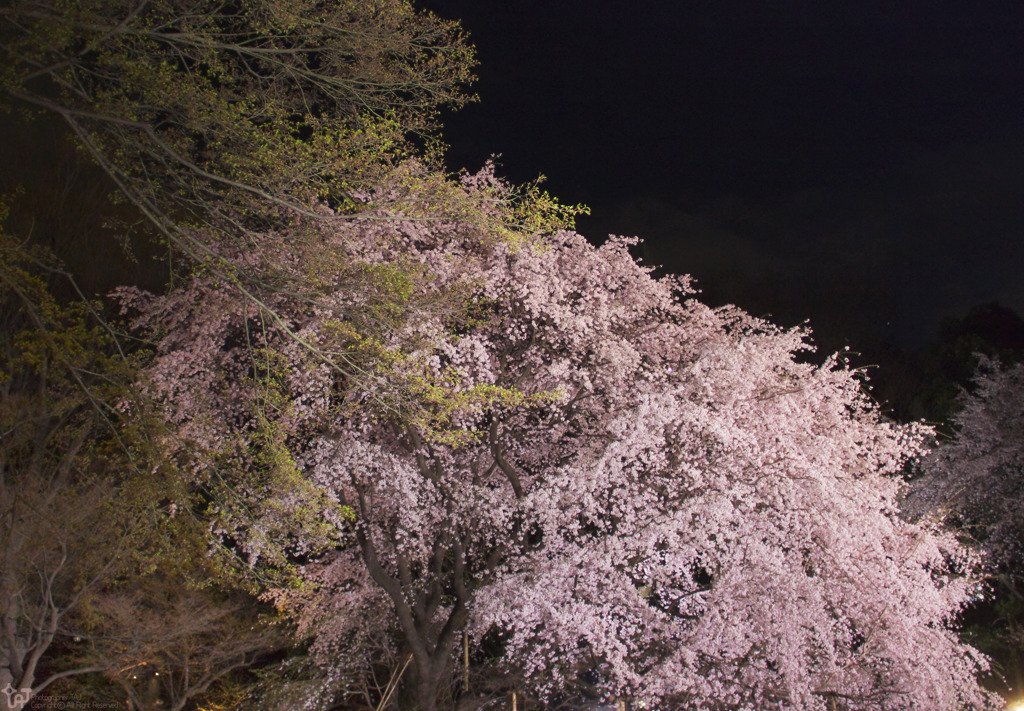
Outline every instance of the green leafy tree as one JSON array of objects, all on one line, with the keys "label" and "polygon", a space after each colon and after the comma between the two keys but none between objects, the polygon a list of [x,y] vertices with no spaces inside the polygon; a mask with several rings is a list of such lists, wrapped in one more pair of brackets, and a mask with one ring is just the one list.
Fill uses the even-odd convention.
[{"label": "green leafy tree", "polygon": [[0,11],[4,21],[2,41],[9,62],[0,85],[8,97],[59,114],[87,150],[112,177],[123,192],[177,248],[203,261],[203,247],[182,224],[197,220],[235,231],[287,213],[319,214],[310,209],[318,200],[347,205],[352,193],[375,185],[391,165],[413,152],[435,158],[438,107],[458,106],[469,99],[462,89],[471,78],[473,51],[456,24],[413,9],[407,0],[345,0],[321,3],[304,0],[262,0],[230,4],[215,0],[84,0],[77,2],[15,0]]},{"label": "green leafy tree", "polygon": [[[159,441],[173,434],[148,413],[134,388],[143,354],[125,353],[89,302],[61,306],[52,298],[38,272],[46,257],[0,232],[0,565],[0,688],[7,689],[0,708],[22,708],[42,692],[80,691],[95,699],[141,702],[131,675],[141,669],[158,669],[164,674],[158,691],[166,707],[182,709],[191,698],[221,692],[229,677],[285,643],[282,631],[264,625],[253,601],[235,588],[217,556],[209,556],[206,535],[195,501],[171,463],[160,457]],[[168,506],[170,501],[189,502],[179,510]]]}]

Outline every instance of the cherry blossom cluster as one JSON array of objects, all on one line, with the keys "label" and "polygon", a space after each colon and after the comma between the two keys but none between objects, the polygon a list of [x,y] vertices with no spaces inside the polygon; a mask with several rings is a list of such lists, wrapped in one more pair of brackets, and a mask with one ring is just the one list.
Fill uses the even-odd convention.
[{"label": "cherry blossom cluster", "polygon": [[956,429],[953,438],[941,444],[922,461],[922,475],[914,481],[906,506],[907,514],[948,520],[982,543],[988,555],[987,563],[995,571],[1017,571],[1024,563],[1024,508],[1020,505],[1024,494],[1024,364],[1002,366],[997,361],[982,358],[971,392],[963,392],[961,399],[964,408],[953,418]]},{"label": "cherry blossom cluster", "polygon": [[[363,668],[374,655],[411,654],[408,696],[423,710],[436,708],[439,685],[451,683],[461,633],[487,645],[542,698],[572,696],[585,674],[598,694],[649,708],[740,709],[987,709],[996,703],[974,681],[987,663],[950,630],[951,620],[971,594],[971,556],[954,538],[927,522],[911,523],[899,517],[902,466],[923,453],[927,430],[884,422],[841,357],[811,365],[807,331],[778,329],[733,307],[712,309],[694,299],[686,278],[655,278],[629,255],[634,239],[613,238],[596,248],[575,232],[509,237],[490,206],[502,188],[490,168],[463,181],[460,207],[420,200],[415,211],[395,185],[368,195],[364,212],[255,238],[251,252],[224,253],[226,263],[258,264],[267,273],[259,307],[235,284],[201,272],[163,297],[123,293],[156,340],[158,355],[147,382],[178,430],[196,477],[232,478],[257,502],[249,522],[232,521],[222,529],[259,563],[259,551],[299,508],[318,502],[334,548],[283,541],[284,549],[305,551],[296,567],[308,588],[274,590],[278,603],[293,609],[324,667]],[[224,471],[259,472],[274,451],[321,497],[271,502],[285,494]],[[427,430],[410,414],[412,406],[444,408],[448,438]]]}]

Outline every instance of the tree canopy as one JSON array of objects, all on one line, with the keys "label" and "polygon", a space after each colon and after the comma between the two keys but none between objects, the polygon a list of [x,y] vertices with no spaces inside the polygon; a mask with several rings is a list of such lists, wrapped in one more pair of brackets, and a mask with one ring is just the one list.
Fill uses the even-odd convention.
[{"label": "tree canopy", "polygon": [[975,375],[973,391],[961,391],[961,410],[953,417],[954,435],[943,442],[923,461],[920,474],[914,481],[905,507],[908,515],[945,521],[954,530],[978,544],[985,553],[985,566],[991,593],[975,601],[976,615],[980,621],[967,629],[972,641],[1006,665],[1006,683],[1011,689],[1020,687],[1024,662],[1024,515],[1021,504],[1024,493],[1024,364],[1005,366],[984,356]]},{"label": "tree canopy", "polygon": [[[596,249],[566,230],[513,241],[437,207],[432,221],[393,219],[384,184],[357,220],[320,223],[323,250],[374,275],[401,263],[408,302],[426,305],[442,291],[463,296],[407,311],[381,337],[381,373],[372,390],[342,387],[329,371],[309,364],[276,324],[261,323],[230,290],[202,274],[163,296],[124,295],[158,340],[149,391],[182,434],[177,456],[187,456],[197,482],[234,477],[247,485],[249,506],[222,512],[218,529],[254,567],[287,565],[298,585],[272,585],[278,604],[296,614],[325,672],[319,704],[343,696],[379,662],[410,659],[399,703],[428,711],[471,691],[455,678],[455,655],[464,630],[479,651],[545,703],[589,693],[651,707],[848,709],[989,708],[994,702],[973,680],[986,663],[947,627],[972,592],[970,552],[928,523],[910,524],[898,517],[899,468],[922,451],[925,430],[884,422],[840,358],[815,367],[796,358],[807,347],[804,331],[781,331],[732,307],[715,310],[687,298],[686,279],[656,279],[634,262],[621,238]],[[346,318],[284,300],[276,308],[292,330],[311,342],[341,344],[353,336]],[[439,384],[462,395],[437,401],[431,428],[393,408],[362,406],[385,393],[419,392],[426,403]],[[333,268],[336,282],[324,284],[325,302],[366,304],[367,294]],[[489,170],[463,179],[466,194],[505,189]],[[282,487],[258,485],[275,470],[303,483],[304,497]]]},{"label": "tree canopy", "polygon": [[1,86],[9,98],[58,113],[136,205],[169,232],[184,216],[205,220],[232,207],[231,218],[254,211],[258,216],[277,207],[302,210],[318,199],[343,203],[351,191],[374,185],[384,167],[407,155],[415,138],[436,139],[436,110],[443,105],[457,106],[469,99],[463,89],[472,77],[473,51],[456,24],[413,9],[406,0],[362,0],[324,3],[296,2],[179,2],[175,0],[87,0],[75,3],[14,1],[3,9],[3,47],[8,59]]}]

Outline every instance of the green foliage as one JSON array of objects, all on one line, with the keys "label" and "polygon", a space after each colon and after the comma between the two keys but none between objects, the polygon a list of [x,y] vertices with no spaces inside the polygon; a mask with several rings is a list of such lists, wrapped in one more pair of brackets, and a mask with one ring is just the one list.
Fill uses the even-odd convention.
[{"label": "green foliage", "polygon": [[98,0],[31,2],[16,0],[3,10],[2,44],[8,59],[0,91],[9,98],[59,114],[93,157],[114,177],[123,193],[180,250],[199,262],[209,255],[180,228],[201,223],[238,234],[238,228],[263,228],[294,212],[315,215],[315,204],[325,203],[345,211],[354,207],[353,193],[375,187],[394,165],[414,154],[435,165],[439,156],[436,116],[440,106],[459,106],[472,98],[463,89],[473,78],[474,52],[457,24],[414,10],[408,0],[348,0],[320,3],[298,0],[259,0],[255,2]]},{"label": "green foliage", "polygon": [[[256,660],[261,652],[281,646],[281,633],[264,627],[253,602],[237,592],[238,579],[223,556],[211,555],[205,519],[195,515],[199,501],[172,462],[163,457],[163,440],[174,435],[135,390],[139,368],[147,359],[144,351],[126,352],[107,323],[99,319],[101,305],[81,302],[61,305],[49,294],[41,270],[55,267],[44,250],[27,247],[0,230],[0,466],[0,615],[6,634],[0,642],[0,654],[16,688],[42,688],[59,678],[52,690],[83,694],[83,698],[119,704],[132,689],[123,670],[158,664],[183,674],[181,653],[207,666],[190,670],[194,682],[174,692],[194,696],[222,688],[221,677]],[[78,677],[100,672],[108,682]],[[213,669],[218,675],[203,688],[198,688]]]},{"label": "green foliage", "polygon": [[540,187],[544,180],[544,176],[540,176],[537,180],[514,190],[507,201],[506,222],[510,231],[514,234],[552,234],[560,230],[568,230],[573,228],[577,215],[590,215],[590,208],[584,205],[564,205]]}]

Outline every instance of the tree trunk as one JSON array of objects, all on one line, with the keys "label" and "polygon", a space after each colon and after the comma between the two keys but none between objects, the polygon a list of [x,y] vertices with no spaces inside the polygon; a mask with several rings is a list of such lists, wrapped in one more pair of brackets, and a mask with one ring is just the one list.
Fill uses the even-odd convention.
[{"label": "tree trunk", "polygon": [[422,678],[418,680],[416,688],[416,695],[417,711],[437,711],[438,679],[433,677],[428,678]]},{"label": "tree trunk", "polygon": [[437,655],[434,655],[424,669],[414,663],[412,670],[414,674],[409,683],[410,690],[414,696],[410,705],[415,707],[416,711],[438,711],[440,690],[442,681],[448,678],[450,667],[447,659],[439,659]]}]

